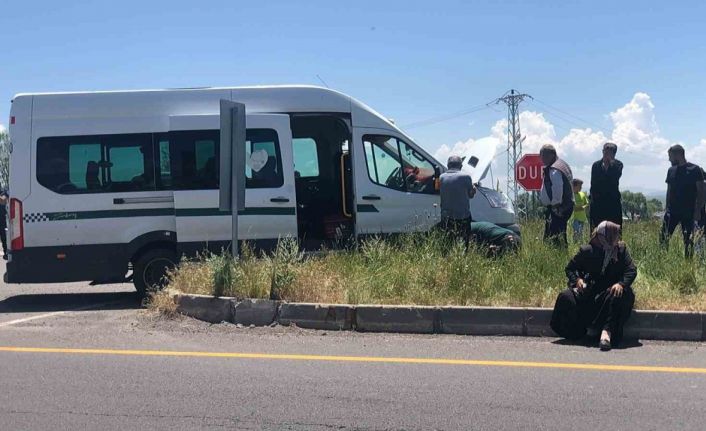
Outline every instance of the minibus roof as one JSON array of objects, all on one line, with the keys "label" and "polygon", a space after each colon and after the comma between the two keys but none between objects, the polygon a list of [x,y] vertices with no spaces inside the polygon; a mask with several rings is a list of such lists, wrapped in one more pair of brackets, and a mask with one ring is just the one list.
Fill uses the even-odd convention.
[{"label": "minibus roof", "polygon": [[[131,118],[165,116],[194,115],[217,115],[219,105],[213,101],[220,99],[228,99],[244,103],[248,113],[339,113],[350,114],[356,127],[363,127],[395,130],[413,143],[413,140],[388,119],[365,104],[341,92],[324,87],[307,85],[276,85],[270,86],[218,87],[99,91],[34,93],[20,93],[13,98],[33,97],[32,120],[60,120],[65,119],[127,117]],[[421,149],[429,158],[434,158]]]}]

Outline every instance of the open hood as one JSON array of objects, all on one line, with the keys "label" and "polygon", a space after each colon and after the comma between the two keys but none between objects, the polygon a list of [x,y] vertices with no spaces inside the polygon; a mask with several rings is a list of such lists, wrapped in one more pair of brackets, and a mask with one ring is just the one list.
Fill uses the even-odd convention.
[{"label": "open hood", "polygon": [[469,146],[465,154],[461,155],[463,158],[463,165],[462,170],[470,174],[472,178],[473,182],[479,182],[483,180],[487,174],[489,170],[496,153],[498,141],[497,138],[487,137],[475,141]]}]

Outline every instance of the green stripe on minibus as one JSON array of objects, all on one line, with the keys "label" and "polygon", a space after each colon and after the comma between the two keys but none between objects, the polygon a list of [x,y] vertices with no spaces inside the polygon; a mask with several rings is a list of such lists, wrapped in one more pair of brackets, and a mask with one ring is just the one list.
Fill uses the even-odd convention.
[{"label": "green stripe on minibus", "polygon": [[[183,209],[163,208],[157,208],[155,209],[137,209],[115,210],[81,211],[43,213],[47,221],[62,221],[113,218],[140,217],[168,216],[189,217],[214,216],[225,216],[231,213],[226,211],[221,211],[217,208],[189,208]],[[295,207],[284,208],[257,207],[252,207],[239,211],[239,215],[296,215]]]}]

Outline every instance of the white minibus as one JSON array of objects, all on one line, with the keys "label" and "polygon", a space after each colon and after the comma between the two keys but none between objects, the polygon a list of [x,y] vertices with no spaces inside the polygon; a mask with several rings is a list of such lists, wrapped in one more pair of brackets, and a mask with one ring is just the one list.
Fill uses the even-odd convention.
[{"label": "white minibus", "polygon": [[[231,240],[231,214],[219,211],[219,166],[220,100],[232,100],[246,105],[246,184],[245,209],[239,213],[238,238],[263,249],[272,248],[281,237],[297,237],[305,250],[347,244],[361,236],[428,230],[440,221],[439,197],[434,181],[445,168],[385,117],[347,95],[325,88],[302,86],[249,87],[40,94],[19,94],[13,99],[9,127],[11,141],[9,223],[10,254],[5,278],[8,283],[35,283],[91,281],[97,284],[132,280],[140,293],[160,282],[166,269],[184,255],[193,255],[202,250],[221,251]],[[474,218],[518,230],[512,205],[501,193],[483,186],[471,202]],[[480,181],[490,162],[474,159],[474,181]]]}]

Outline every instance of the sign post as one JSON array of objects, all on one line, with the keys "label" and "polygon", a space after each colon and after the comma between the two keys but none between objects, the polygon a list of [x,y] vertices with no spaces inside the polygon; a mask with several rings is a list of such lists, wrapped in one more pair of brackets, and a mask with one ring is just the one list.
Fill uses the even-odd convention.
[{"label": "sign post", "polygon": [[220,175],[219,198],[219,211],[230,212],[232,217],[231,255],[235,258],[239,257],[238,242],[238,212],[245,208],[245,153],[246,131],[245,106],[244,104],[221,99],[220,104]]},{"label": "sign post", "polygon": [[515,177],[520,185],[528,192],[541,190],[543,179],[543,164],[539,154],[524,154],[518,162],[515,169]]}]

